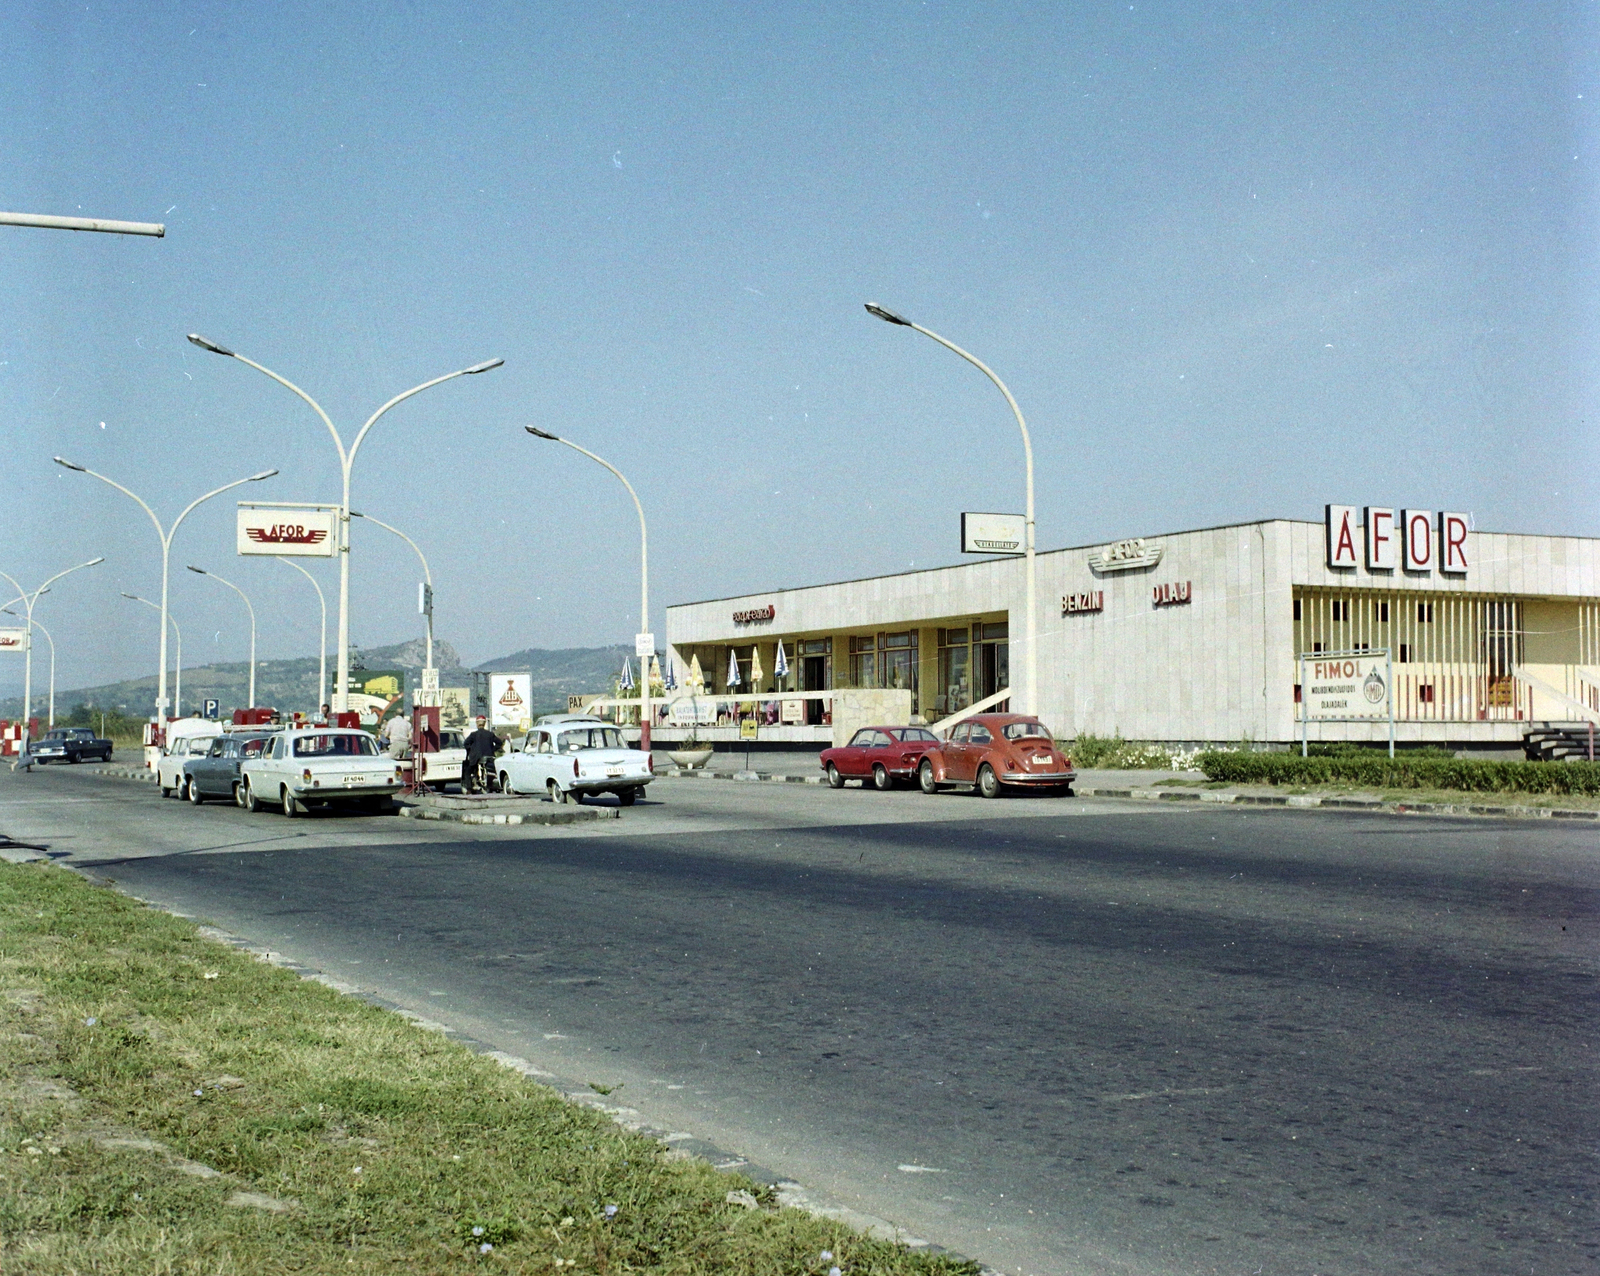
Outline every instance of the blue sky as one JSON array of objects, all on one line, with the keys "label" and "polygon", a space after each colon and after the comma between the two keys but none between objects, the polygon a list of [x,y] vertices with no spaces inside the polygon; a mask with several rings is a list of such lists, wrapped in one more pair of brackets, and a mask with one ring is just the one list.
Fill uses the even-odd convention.
[{"label": "blue sky", "polygon": [[[495,355],[505,368],[427,391],[377,426],[355,469],[355,505],[406,529],[429,553],[438,587],[438,631],[474,660],[522,647],[625,643],[638,626],[636,524],[622,487],[586,459],[523,434],[528,422],[578,440],[630,474],[652,520],[654,629],[666,603],[956,561],[958,511],[1021,506],[1021,449],[1003,401],[975,371],[925,339],[866,317],[866,299],[897,308],[984,357],[1011,384],[1035,432],[1040,546],[1050,547],[1269,516],[1317,517],[1325,501],[1471,510],[1480,528],[1598,534],[1594,4],[1130,4],[1125,3],[762,5],[24,5],[13,9],[0,55],[0,208],[166,221],[164,241],[7,229],[0,233],[0,446],[9,498],[0,567],[30,583],[97,553],[109,558],[40,604],[61,643],[62,686],[144,673],[153,665],[154,616],[117,595],[157,588],[157,540],[132,501],[49,463],[56,452],[122,480],[169,516],[206,488],[272,465],[283,474],[250,494],[276,500],[337,498],[337,460],[324,428],[303,404],[253,370],[184,343],[197,330],[275,369],[312,392],[348,432],[398,390]],[[191,516],[175,547],[174,610],[186,627],[188,663],[243,657],[248,639],[238,599],[180,565],[218,569],[256,599],[262,656],[312,654],[315,597],[289,568],[232,555],[232,493]],[[352,637],[376,646],[418,634],[411,552],[385,533],[357,527]]]}]

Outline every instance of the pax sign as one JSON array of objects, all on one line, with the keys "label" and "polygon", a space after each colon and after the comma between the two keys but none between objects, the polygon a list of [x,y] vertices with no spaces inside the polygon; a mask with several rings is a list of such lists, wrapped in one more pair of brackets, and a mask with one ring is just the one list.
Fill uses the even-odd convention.
[{"label": "pax sign", "polygon": [[1329,504],[1325,508],[1326,562],[1331,569],[1353,569],[1363,566],[1370,572],[1392,572],[1398,568],[1413,573],[1437,572],[1464,577],[1468,571],[1467,537],[1470,518],[1464,513],[1378,507],[1359,507]]}]

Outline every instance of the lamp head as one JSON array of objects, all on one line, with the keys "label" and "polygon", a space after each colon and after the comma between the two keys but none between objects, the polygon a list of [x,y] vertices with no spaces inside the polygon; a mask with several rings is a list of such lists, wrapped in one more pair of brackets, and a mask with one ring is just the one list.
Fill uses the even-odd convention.
[{"label": "lamp head", "polygon": [[260,481],[280,474],[278,469],[271,469],[252,475],[247,481],[251,482]]},{"label": "lamp head", "polygon": [[865,308],[868,313],[889,323],[902,326],[913,326],[910,321],[890,310],[876,303],[865,303]]},{"label": "lamp head", "polygon": [[496,358],[475,365],[464,370],[464,375],[474,375],[498,368],[504,364],[504,358]]},{"label": "lamp head", "polygon": [[560,441],[559,437],[551,433],[539,429],[530,425],[524,427],[527,432],[537,437],[552,441]]},{"label": "lamp head", "polygon": [[233,356],[235,352],[229,349],[211,341],[196,333],[187,334],[187,340],[198,347],[211,352],[227,356]]},{"label": "lamp head", "polygon": [[83,565],[86,567],[98,565],[107,560],[102,556],[93,559]]},{"label": "lamp head", "polygon": [[210,574],[198,566],[190,565],[186,569],[192,572],[203,575],[207,575]]},{"label": "lamp head", "polygon": [[139,596],[126,592],[120,592],[123,598],[135,601],[143,601]]},{"label": "lamp head", "polygon": [[85,467],[73,463],[59,456],[55,456],[53,459],[55,463],[74,471],[79,472],[87,472]]}]

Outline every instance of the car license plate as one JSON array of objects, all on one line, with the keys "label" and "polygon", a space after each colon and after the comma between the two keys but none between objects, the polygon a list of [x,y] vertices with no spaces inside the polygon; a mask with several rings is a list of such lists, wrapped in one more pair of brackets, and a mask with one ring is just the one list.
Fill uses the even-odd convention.
[{"label": "car license plate", "polygon": [[364,785],[367,783],[367,777],[363,775],[345,775],[344,782],[347,786]]},{"label": "car license plate", "polygon": [[611,778],[621,777],[624,773],[623,768],[619,767],[607,768],[606,775]]}]

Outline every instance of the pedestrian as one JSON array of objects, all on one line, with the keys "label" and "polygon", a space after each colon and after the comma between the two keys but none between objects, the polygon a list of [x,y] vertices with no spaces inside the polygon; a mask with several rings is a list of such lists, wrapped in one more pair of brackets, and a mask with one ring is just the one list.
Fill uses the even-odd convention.
[{"label": "pedestrian", "polygon": [[388,755],[397,760],[405,757],[411,745],[412,731],[410,722],[402,713],[398,713],[385,724],[380,734],[387,744]]}]

